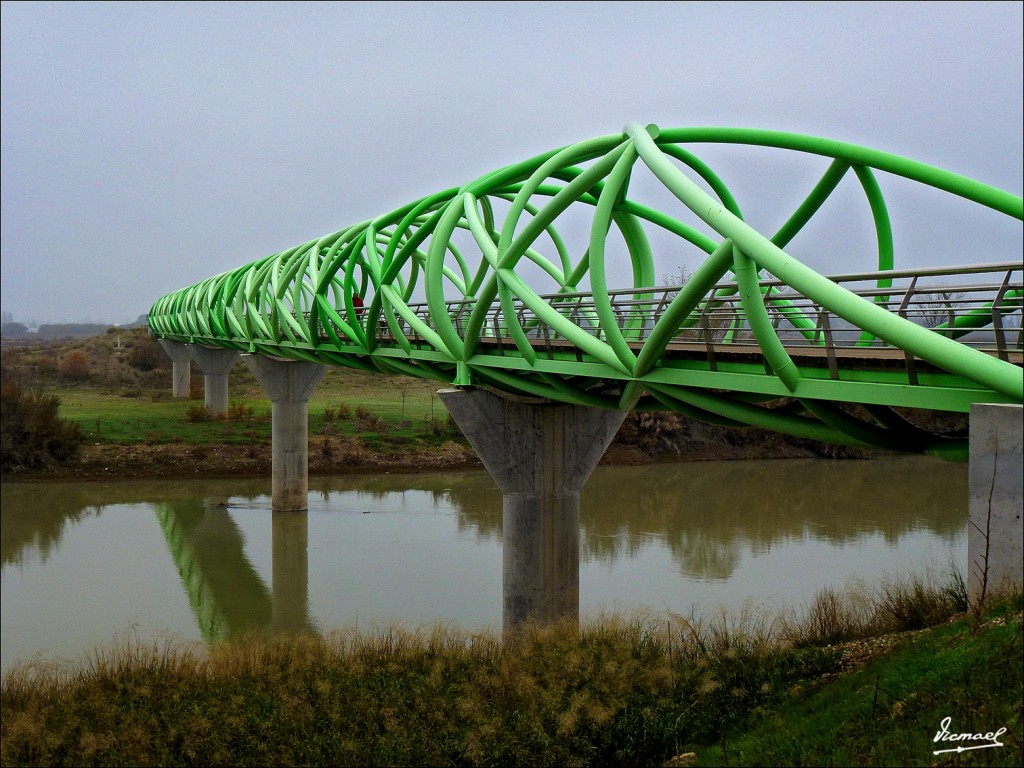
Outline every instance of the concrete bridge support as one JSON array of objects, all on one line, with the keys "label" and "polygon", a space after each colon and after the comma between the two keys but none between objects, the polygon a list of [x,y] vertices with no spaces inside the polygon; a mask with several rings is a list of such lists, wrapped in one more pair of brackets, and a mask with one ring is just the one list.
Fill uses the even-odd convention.
[{"label": "concrete bridge support", "polygon": [[994,591],[1024,585],[1024,476],[1024,406],[1012,404],[973,404],[970,413],[969,521],[968,540],[968,596],[972,605]]},{"label": "concrete bridge support", "polygon": [[225,418],[228,413],[228,376],[240,353],[238,351],[221,348],[211,348],[198,345],[189,345],[193,357],[203,372],[204,378],[205,406],[213,418]]},{"label": "concrete bridge support", "polygon": [[327,371],[327,366],[308,362],[282,360],[256,355],[245,355],[243,359],[272,403],[272,509],[276,512],[308,509],[308,400]]},{"label": "concrete bridge support", "polygon": [[478,389],[448,389],[438,394],[503,493],[503,631],[508,634],[528,619],[548,623],[579,615],[579,492],[624,420],[625,412],[533,400],[511,399]]},{"label": "concrete bridge support", "polygon": [[172,373],[173,377],[172,394],[174,398],[187,398],[190,394],[190,382],[192,354],[187,344],[166,339],[158,339],[159,343],[172,360]]}]

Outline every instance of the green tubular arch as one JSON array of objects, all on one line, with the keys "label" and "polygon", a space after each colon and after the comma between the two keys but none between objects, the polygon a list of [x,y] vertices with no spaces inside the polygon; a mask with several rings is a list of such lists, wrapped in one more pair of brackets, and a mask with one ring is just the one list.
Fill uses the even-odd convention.
[{"label": "green tubular arch", "polygon": [[[857,326],[946,370],[965,376],[1015,400],[1024,400],[1024,378],[1016,367],[1008,366],[980,352],[944,338],[890,313],[819,275],[774,245],[765,237],[734,216],[666,161],[643,129],[633,124],[626,129],[636,142],[641,156],[653,173],[689,208],[722,235],[731,238],[740,249],[760,266],[802,293]],[[977,195],[976,185],[969,185],[968,190]]]},{"label": "green tubular arch", "polygon": [[756,264],[733,244],[732,248],[734,261],[733,271],[740,289],[740,299],[752,331],[773,371],[791,392],[796,390],[800,377],[799,372],[776,333],[766,310],[757,278],[758,269]]},{"label": "green tubular arch", "polygon": [[607,342],[624,370],[631,373],[636,366],[636,358],[619,329],[610,301],[605,270],[605,241],[614,213],[614,207],[637,157],[636,149],[631,143],[617,160],[599,197],[593,220],[589,245],[591,290],[594,298],[595,309],[605,334]]},{"label": "green tubular arch", "polygon": [[[148,318],[154,336],[186,342],[468,384],[472,380],[512,392],[602,408],[668,408],[718,423],[753,424],[817,439],[950,455],[964,452],[963,436],[935,436],[904,421],[881,404],[899,402],[887,394],[863,400],[875,423],[864,422],[824,399],[828,392],[859,393],[846,372],[831,384],[812,368],[798,369],[772,323],[772,315],[803,336],[803,346],[825,343],[805,305],[774,294],[759,281],[763,270],[808,301],[860,329],[863,341],[879,339],[951,373],[950,404],[973,400],[1024,402],[1024,376],[1019,367],[965,346],[955,340],[993,323],[993,311],[1021,313],[1024,288],[1004,281],[999,300],[971,306],[930,331],[885,310],[886,295],[862,299],[793,258],[783,249],[809,223],[851,168],[864,192],[876,234],[878,270],[894,268],[893,230],[877,173],[895,174],[1024,221],[1024,205],[1018,196],[944,170],[873,149],[800,134],[735,128],[660,129],[629,124],[623,132],[565,145],[443,191],[157,298]],[[797,208],[770,238],[745,223],[739,202],[719,176],[689,146],[710,143],[762,146],[828,158],[830,165]],[[727,304],[752,334],[773,373],[761,376],[754,365],[717,374],[712,363],[678,365],[668,353],[682,330],[694,327],[704,313]],[[651,229],[664,233],[700,254],[700,264],[684,287],[657,300]],[[652,173],[711,234],[705,234],[680,217],[629,198],[630,181],[641,169]],[[589,215],[589,232],[577,252],[568,246],[562,216],[571,208]],[[556,285],[553,304],[524,279],[528,265]],[[608,238],[614,228],[625,245],[625,264],[612,264]],[[801,412],[768,406],[771,399],[788,393]],[[612,273],[630,269],[631,284],[611,285]],[[573,295],[589,279],[591,305]],[[740,342],[736,322],[720,344]],[[733,380],[743,382],[733,397],[721,391]],[[875,286],[884,295],[893,283],[883,276]],[[550,347],[549,333],[564,346]]]},{"label": "green tubular arch", "polygon": [[[521,252],[532,239],[533,233],[541,231],[548,220],[552,220],[582,194],[591,188],[609,172],[625,147],[615,149],[578,176],[550,200],[531,221],[520,237],[513,240],[513,234],[518,217],[526,205],[528,186],[524,185],[507,216],[498,245],[497,263],[499,268],[505,268],[516,263]],[[466,334],[469,339],[478,338],[490,305],[498,293],[498,272],[496,268],[487,281],[483,283],[477,296],[477,303],[470,317]],[[555,164],[550,161],[542,166],[533,174],[537,184],[548,175],[548,166]],[[577,163],[580,151],[566,153]],[[475,347],[466,347],[467,358],[474,353]],[[513,316],[507,319],[513,327],[517,326]],[[570,150],[578,149],[578,145],[574,145]]]},{"label": "green tubular arch", "polygon": [[771,242],[780,248],[784,248],[813,216],[838,185],[850,167],[848,162],[838,159],[834,159],[822,177],[805,199],[782,227],[771,237]]},{"label": "green tubular arch", "polygon": [[660,149],[666,154],[680,160],[695,171],[712,189],[726,208],[739,218],[743,220],[743,215],[737,202],[729,189],[713,170],[692,152],[675,144],[659,144]]},{"label": "green tubular arch", "polygon": [[732,241],[726,239],[701,265],[672,300],[646,340],[637,358],[635,376],[641,377],[647,374],[654,366],[686,319],[699,303],[732,266],[734,261]]},{"label": "green tubular arch", "polygon": [[[878,250],[878,271],[885,271],[892,270],[894,266],[894,247],[891,223],[883,195],[878,183],[870,169],[862,165],[855,165],[854,170],[861,184],[867,198],[875,225]],[[887,288],[892,286],[891,278],[880,278],[877,283],[877,288]],[[879,303],[885,303],[889,297],[880,296],[875,300]]]},{"label": "green tubular arch", "polygon": [[745,144],[788,149],[844,160],[852,165],[860,164],[907,178],[968,199],[1020,220],[1024,220],[1024,198],[952,172],[893,154],[856,145],[818,137],[768,130],[721,127],[709,128],[661,129],[658,143],[716,143]]}]

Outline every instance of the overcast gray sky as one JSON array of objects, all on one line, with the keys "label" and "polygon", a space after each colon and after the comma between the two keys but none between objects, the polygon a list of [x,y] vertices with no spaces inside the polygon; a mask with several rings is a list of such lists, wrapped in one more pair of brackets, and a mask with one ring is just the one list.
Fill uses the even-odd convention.
[{"label": "overcast gray sky", "polygon": [[[468,3],[34,3],[4,2],[2,6],[2,247],[0,281],[2,309],[21,321],[132,321],[163,294],[561,145],[620,131],[629,120],[666,126],[724,125],[785,130],[862,144],[937,165],[1019,194],[1022,187],[1022,3]],[[897,201],[893,206],[898,248],[917,231],[925,239],[906,249],[911,262],[941,251],[940,264],[1020,258],[1020,225],[1005,230],[1002,240],[953,240],[916,206]],[[755,196],[779,197],[771,182],[791,177],[757,169],[725,151],[719,168],[746,208]],[[818,162],[792,193],[797,203],[825,168]],[[951,232],[993,220],[955,219]],[[824,272],[843,266],[825,256],[812,265]]]}]

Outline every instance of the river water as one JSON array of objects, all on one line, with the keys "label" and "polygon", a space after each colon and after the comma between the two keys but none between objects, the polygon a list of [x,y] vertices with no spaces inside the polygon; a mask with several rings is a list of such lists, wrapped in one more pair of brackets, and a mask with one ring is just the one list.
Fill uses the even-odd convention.
[{"label": "river water", "polygon": [[[270,508],[270,480],[179,481],[100,483],[13,483],[0,485],[2,572],[0,579],[0,663],[5,673],[14,664],[82,659],[92,650],[119,641],[215,641],[249,632],[324,631],[353,626],[367,629],[393,622],[409,628],[441,622],[469,631],[501,628],[501,496],[485,472],[311,477],[309,513],[273,513]],[[884,578],[912,574],[948,575],[951,564],[963,574],[966,565],[967,467],[916,456],[858,461],[803,460],[693,463],[635,467],[598,467],[581,496],[580,604],[583,621],[606,612],[700,615],[760,606],[774,613],[803,607],[822,586],[876,585]]]}]

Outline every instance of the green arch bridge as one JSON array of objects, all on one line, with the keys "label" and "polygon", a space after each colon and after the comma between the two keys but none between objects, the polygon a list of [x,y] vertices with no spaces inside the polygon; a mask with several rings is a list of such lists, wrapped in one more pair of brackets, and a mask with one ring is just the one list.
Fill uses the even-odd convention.
[{"label": "green arch bridge", "polygon": [[[967,435],[930,433],[899,408],[922,408],[966,412],[973,403],[1024,403],[1020,320],[1024,291],[1021,261],[901,270],[895,262],[893,229],[877,173],[893,174],[1019,221],[1024,217],[1021,197],[938,168],[873,149],[792,133],[730,128],[661,128],[628,124],[622,134],[603,136],[556,149],[187,287],[158,299],[149,314],[150,331],[160,339],[265,356],[429,378],[458,386],[475,385],[521,396],[609,409],[671,410],[723,425],[755,425],[818,440],[966,458]],[[821,178],[777,231],[762,233],[751,227],[726,183],[693,150],[708,143],[766,148],[820,157]],[[785,250],[843,182],[859,186],[877,244],[871,272],[823,276]],[[688,251],[700,254],[701,264],[676,285],[658,284],[654,253]],[[613,276],[629,271],[630,284],[612,285]]]}]

